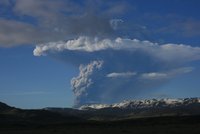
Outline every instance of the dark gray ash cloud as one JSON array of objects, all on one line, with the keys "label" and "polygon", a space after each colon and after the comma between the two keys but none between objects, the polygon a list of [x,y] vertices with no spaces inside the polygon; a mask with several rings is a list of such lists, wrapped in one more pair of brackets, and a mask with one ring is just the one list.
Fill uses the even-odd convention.
[{"label": "dark gray ash cloud", "polygon": [[[103,1],[95,1],[87,0],[82,2],[82,5],[71,0],[55,0],[57,1],[49,0],[23,0],[12,1],[0,1],[2,5],[6,6],[6,10],[8,10],[18,19],[13,19],[1,18],[0,21],[1,26],[0,33],[0,47],[10,47],[18,45],[29,44],[35,44],[63,40],[67,40],[81,36],[86,36],[111,37],[116,36],[116,30],[117,24],[110,23],[115,15],[122,14],[126,9],[126,4],[123,2],[114,2],[112,1],[104,3]],[[6,16],[8,12],[4,11],[1,15]],[[104,12],[101,11],[102,5],[106,5],[104,8]]]}]

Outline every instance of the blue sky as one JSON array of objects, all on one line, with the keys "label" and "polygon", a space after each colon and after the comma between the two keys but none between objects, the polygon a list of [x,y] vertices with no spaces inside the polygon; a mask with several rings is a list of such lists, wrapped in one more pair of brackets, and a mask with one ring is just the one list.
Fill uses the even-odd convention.
[{"label": "blue sky", "polygon": [[[200,97],[200,73],[199,69],[200,65],[200,19],[199,12],[200,0],[154,0],[150,1],[142,0],[121,0],[117,1],[113,0],[108,1],[104,0],[67,1],[63,0],[54,1],[50,0],[2,0],[0,3],[0,101],[22,108],[41,108],[50,106],[55,107],[72,107],[75,102],[80,104],[96,102],[99,103],[111,103],[120,101],[125,99],[161,98],[166,97],[170,98],[193,97]],[[140,46],[144,45],[144,47],[135,49],[136,42],[132,39],[137,39]],[[134,51],[129,52],[125,46],[130,46]],[[70,40],[76,42],[69,45],[64,44]],[[150,43],[157,43],[159,46],[154,45],[151,47]],[[168,50],[166,43],[173,49]],[[129,87],[125,92],[122,87]],[[147,43],[141,42],[147,39]],[[181,48],[178,44],[184,44]],[[150,50],[154,51],[153,55]]]}]

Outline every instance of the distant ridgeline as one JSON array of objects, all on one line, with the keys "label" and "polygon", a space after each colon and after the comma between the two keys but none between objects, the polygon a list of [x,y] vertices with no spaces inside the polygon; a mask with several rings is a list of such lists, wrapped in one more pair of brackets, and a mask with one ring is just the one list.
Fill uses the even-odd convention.
[{"label": "distant ridgeline", "polygon": [[0,102],[0,111],[5,110],[13,109],[15,107],[11,107],[4,103]]},{"label": "distant ridgeline", "polygon": [[199,105],[200,107],[200,98],[193,98],[175,99],[170,99],[166,98],[168,99],[154,99],[136,100],[126,100],[120,103],[110,104],[90,104],[84,105],[79,108],[80,110],[95,109],[113,108],[130,109],[137,109],[150,108],[173,107],[189,106],[192,105]]},{"label": "distant ridgeline", "polygon": [[153,117],[186,116],[193,116],[195,115],[200,116],[200,98],[186,98],[182,99],[158,99],[140,100],[136,100],[124,101],[120,103],[110,104],[90,104],[84,105],[77,109],[71,108],[56,108],[50,107],[36,110],[32,110],[18,109],[7,105],[3,103],[0,103],[0,119],[8,120],[12,122],[14,116],[18,120],[32,121],[37,122],[38,120],[42,120],[48,122],[57,120],[58,121],[67,121],[72,122],[76,121],[95,120],[101,121],[102,120],[116,120],[140,118]]}]

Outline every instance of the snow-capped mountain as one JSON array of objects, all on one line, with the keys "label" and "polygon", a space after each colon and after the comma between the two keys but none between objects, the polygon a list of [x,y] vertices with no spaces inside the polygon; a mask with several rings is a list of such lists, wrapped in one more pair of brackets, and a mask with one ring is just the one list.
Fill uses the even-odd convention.
[{"label": "snow-capped mountain", "polygon": [[[73,120],[109,120],[118,120],[138,118],[155,117],[168,117],[175,116],[173,117],[180,116],[193,116],[200,115],[200,98],[186,98],[184,99],[160,99],[140,100],[136,100],[124,101],[120,103],[110,104],[90,104],[81,106],[79,109],[69,108],[52,108],[50,107],[42,109],[34,110],[16,109],[18,108],[11,107],[3,103],[0,103],[0,114],[8,114],[15,115],[18,119],[18,117],[22,117],[28,120],[33,117],[38,119],[43,117],[49,120],[51,116],[53,120],[58,118],[62,120],[63,118]],[[12,120],[13,117],[8,118]]]},{"label": "snow-capped mountain", "polygon": [[44,109],[53,112],[59,113],[63,115],[68,115],[77,116],[81,118],[94,120],[92,119],[105,120],[126,119],[133,118],[150,117],[173,116],[200,115],[200,98],[186,98],[182,99],[161,99],[131,100],[127,100],[120,103],[108,104],[89,104],[81,106],[79,109],[54,108],[50,108]]},{"label": "snow-capped mountain", "polygon": [[135,109],[152,108],[158,108],[176,107],[192,105],[200,105],[200,98],[186,98],[182,99],[158,99],[140,100],[127,100],[120,103],[110,104],[92,104],[84,105],[79,108],[81,110],[98,109],[114,108],[127,109]]}]

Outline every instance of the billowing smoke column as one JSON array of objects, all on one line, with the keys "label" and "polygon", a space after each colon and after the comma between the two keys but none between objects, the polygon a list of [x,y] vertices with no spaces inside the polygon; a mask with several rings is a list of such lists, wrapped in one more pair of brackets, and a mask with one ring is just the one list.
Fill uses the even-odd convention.
[{"label": "billowing smoke column", "polygon": [[111,39],[103,39],[88,37],[80,37],[73,40],[69,40],[65,42],[49,42],[51,43],[37,45],[34,51],[34,56],[49,55],[54,55],[79,68],[80,72],[78,76],[72,78],[71,83],[72,89],[76,98],[75,105],[78,106],[88,103],[111,103],[120,101],[126,99],[130,99],[144,92],[149,92],[159,86],[176,76],[191,72],[195,68],[186,66],[190,62],[196,61],[200,59],[200,47],[194,47],[187,45],[179,44],[165,44],[161,45],[147,41],[141,41],[134,39],[125,39],[121,38]]},{"label": "billowing smoke column", "polygon": [[98,74],[101,69],[103,62],[101,61],[94,61],[89,64],[85,66],[81,65],[79,69],[80,71],[80,72],[79,76],[73,78],[71,81],[72,88],[74,93],[77,97],[76,102],[77,100],[76,104],[79,104],[83,102],[87,102],[88,96],[89,95],[91,95],[87,93],[89,92],[93,92],[88,90],[96,90],[91,88],[91,87],[94,83],[95,76],[99,76],[101,74]]}]

